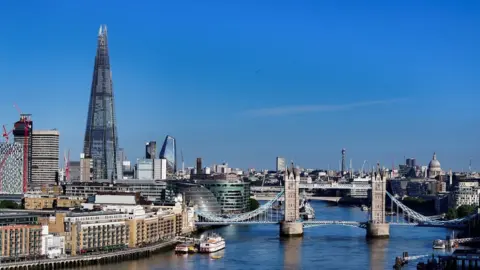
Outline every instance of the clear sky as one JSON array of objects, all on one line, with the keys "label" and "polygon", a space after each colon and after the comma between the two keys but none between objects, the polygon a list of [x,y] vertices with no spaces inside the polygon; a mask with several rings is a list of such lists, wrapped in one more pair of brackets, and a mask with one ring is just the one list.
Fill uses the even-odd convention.
[{"label": "clear sky", "polygon": [[78,160],[82,148],[99,24],[107,24],[114,86],[119,142],[131,160],[143,157],[145,141],[156,140],[160,146],[167,133],[177,138],[178,152],[183,149],[186,165],[193,165],[196,157],[203,157],[206,164],[225,161],[234,167],[274,168],[276,155],[281,155],[301,166],[317,168],[337,168],[341,150],[344,146],[356,169],[366,159],[373,163],[378,160],[388,167],[403,161],[404,156],[416,157],[419,163],[427,163],[435,150],[444,169],[466,169],[471,158],[474,168],[480,169],[480,119],[478,107],[480,95],[480,1],[261,1],[257,0],[219,1],[97,1],[27,1],[17,0],[0,2],[0,124],[11,126],[18,116],[13,104],[17,104],[23,112],[33,114],[35,128],[58,128],[61,134],[61,151],[71,149],[71,160]]}]

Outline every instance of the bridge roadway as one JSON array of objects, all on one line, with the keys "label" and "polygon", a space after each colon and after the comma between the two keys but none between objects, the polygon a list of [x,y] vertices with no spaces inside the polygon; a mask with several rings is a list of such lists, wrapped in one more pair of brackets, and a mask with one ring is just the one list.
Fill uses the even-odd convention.
[{"label": "bridge roadway", "polygon": [[[345,189],[352,190],[350,189],[359,190],[371,190],[371,184],[347,183],[328,182],[320,183],[316,183],[300,183],[299,188],[302,189]],[[282,186],[252,186],[251,189],[253,191],[276,192],[280,192],[284,187]]]},{"label": "bridge roadway", "polygon": [[[343,198],[341,197],[331,197],[313,196],[307,196],[306,198],[309,200],[316,201],[320,201],[333,202],[337,203]],[[260,201],[269,201],[273,199],[274,199],[276,194],[259,194],[257,193],[250,197]],[[277,200],[279,201],[284,201],[284,197],[282,197]]]},{"label": "bridge roadway", "polygon": [[[302,222],[305,228],[321,226],[337,225],[364,228],[365,230],[367,222],[353,221],[339,221],[317,220],[307,220]],[[206,226],[217,225],[258,225],[279,224],[279,221],[229,221],[209,221],[195,222],[196,225],[202,225]],[[397,222],[386,222],[391,226],[406,226],[429,227],[456,228],[464,228],[460,225],[454,224],[444,224],[432,222],[419,223]]]}]

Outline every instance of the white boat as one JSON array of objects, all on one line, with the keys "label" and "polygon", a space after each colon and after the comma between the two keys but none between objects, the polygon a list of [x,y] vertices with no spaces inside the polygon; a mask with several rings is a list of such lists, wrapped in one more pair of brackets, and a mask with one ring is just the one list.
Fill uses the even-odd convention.
[{"label": "white boat", "polygon": [[188,253],[189,251],[189,245],[184,243],[180,244],[178,244],[175,248],[175,253]]},{"label": "white boat", "polygon": [[438,239],[433,242],[433,248],[436,249],[445,249],[446,247],[446,242],[444,240]]},{"label": "white boat", "polygon": [[362,211],[369,211],[369,209],[366,205],[362,205],[361,207]]},{"label": "white boat", "polygon": [[226,247],[225,242],[223,238],[217,234],[213,234],[209,235],[205,238],[201,240],[199,252],[204,253],[212,253],[223,249]]}]

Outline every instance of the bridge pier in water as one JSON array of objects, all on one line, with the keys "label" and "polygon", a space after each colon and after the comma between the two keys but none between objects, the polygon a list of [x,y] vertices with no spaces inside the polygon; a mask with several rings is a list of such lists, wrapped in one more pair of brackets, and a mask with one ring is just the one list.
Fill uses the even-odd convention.
[{"label": "bridge pier in water", "polygon": [[385,206],[386,196],[386,173],[384,170],[380,171],[379,165],[377,165],[377,173],[376,171],[372,178],[371,201],[371,216],[369,221],[366,227],[366,238],[389,238],[389,231],[390,225],[387,223],[385,218],[386,214]]},{"label": "bridge pier in water", "polygon": [[389,238],[389,231],[390,225],[387,223],[376,223],[368,222],[367,225],[366,230],[366,234],[367,238]]},{"label": "bridge pier in water", "polygon": [[284,212],[284,220],[280,222],[280,236],[290,237],[301,236],[303,235],[303,223],[300,222],[299,204],[300,200],[299,190],[300,180],[300,171],[294,167],[293,162],[290,169],[286,168],[284,175],[285,188],[284,197]]},{"label": "bridge pier in water", "polygon": [[291,222],[283,221],[281,222],[280,223],[280,236],[287,237],[294,237],[303,236],[303,224],[299,222]]}]

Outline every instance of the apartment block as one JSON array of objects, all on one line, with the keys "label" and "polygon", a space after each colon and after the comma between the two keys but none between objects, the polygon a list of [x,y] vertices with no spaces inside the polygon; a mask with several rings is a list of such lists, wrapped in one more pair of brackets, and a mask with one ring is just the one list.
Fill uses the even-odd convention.
[{"label": "apartment block", "polygon": [[42,227],[38,222],[37,217],[32,215],[12,213],[13,214],[4,214],[0,215],[0,255],[1,261],[12,261],[24,258],[32,258],[41,256],[41,243]]}]

